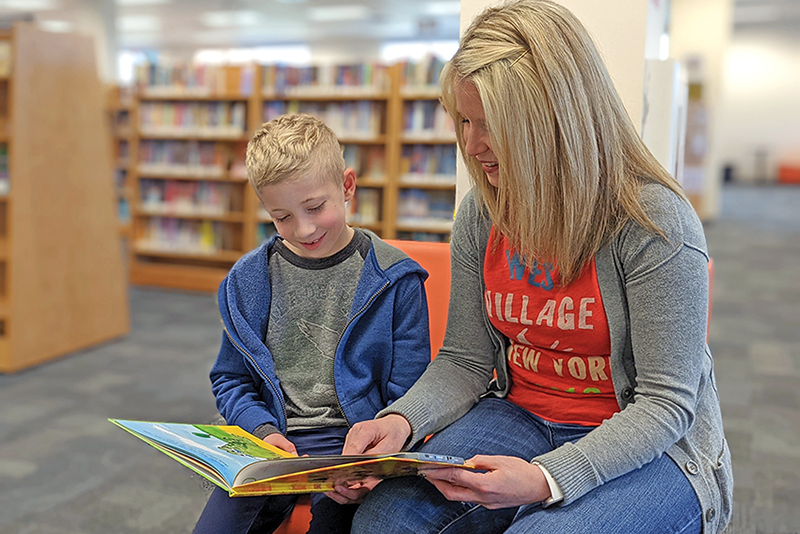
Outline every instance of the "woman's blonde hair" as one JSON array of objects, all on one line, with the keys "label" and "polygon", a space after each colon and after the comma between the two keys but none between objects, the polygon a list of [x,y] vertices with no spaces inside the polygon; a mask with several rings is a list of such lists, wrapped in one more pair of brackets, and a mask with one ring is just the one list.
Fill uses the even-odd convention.
[{"label": "woman's blonde hair", "polygon": [[248,180],[254,189],[259,193],[264,186],[277,184],[293,178],[313,176],[321,180],[341,180],[346,167],[342,148],[336,136],[330,128],[317,118],[306,114],[291,114],[281,116],[263,124],[248,143],[246,153],[246,167]]},{"label": "woman's blonde hair", "polygon": [[[442,73],[443,103],[457,125],[463,121],[456,107],[456,90],[461,83],[474,83],[482,102],[492,149],[499,163],[499,187],[492,186],[475,158],[464,157],[478,199],[484,204],[495,227],[529,263],[535,260],[556,262],[562,286],[572,282],[603,244],[632,219],[654,232],[664,235],[644,213],[638,199],[640,187],[647,182],[661,183],[685,199],[680,186],[649,152],[637,133],[617,93],[602,60],[588,32],[571,12],[550,0],[521,0],[486,9],[475,19],[464,34],[459,49]],[[463,134],[457,127],[457,140],[462,153],[466,155]]]}]

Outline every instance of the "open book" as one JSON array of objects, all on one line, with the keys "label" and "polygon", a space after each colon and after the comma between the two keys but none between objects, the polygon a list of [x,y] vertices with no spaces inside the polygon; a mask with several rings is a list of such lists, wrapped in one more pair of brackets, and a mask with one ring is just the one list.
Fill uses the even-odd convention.
[{"label": "open book", "polygon": [[471,468],[462,458],[424,453],[398,453],[381,455],[335,456],[309,456],[299,457],[273,446],[235,426],[149,422],[109,419],[110,421],[229,492],[229,496],[245,496],[279,494],[326,492],[346,482],[358,482],[370,477],[387,478],[418,474],[419,469],[456,466]]}]

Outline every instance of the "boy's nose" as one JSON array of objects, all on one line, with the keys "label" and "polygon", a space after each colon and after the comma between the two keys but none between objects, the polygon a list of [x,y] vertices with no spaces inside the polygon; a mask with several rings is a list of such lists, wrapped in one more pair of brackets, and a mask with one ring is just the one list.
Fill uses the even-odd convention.
[{"label": "boy's nose", "polygon": [[316,230],[316,227],[312,221],[306,219],[302,219],[298,221],[297,230],[297,235],[302,238],[312,236]]}]

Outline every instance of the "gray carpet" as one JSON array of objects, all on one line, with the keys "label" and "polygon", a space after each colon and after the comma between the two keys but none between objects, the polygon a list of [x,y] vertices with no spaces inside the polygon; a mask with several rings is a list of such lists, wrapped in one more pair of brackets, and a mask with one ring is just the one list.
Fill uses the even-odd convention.
[{"label": "gray carpet", "polygon": [[[199,477],[106,421],[108,417],[185,422],[209,422],[217,416],[207,376],[217,351],[221,332],[213,295],[131,289],[132,331],[125,339],[87,350],[15,375],[0,375],[0,532],[9,534],[190,533],[209,492]],[[736,480],[734,521],[727,533],[800,534],[800,295],[800,187],[727,187],[722,190],[723,212],[719,220],[706,226],[709,247],[716,264],[714,304],[710,334],[727,434],[731,445]]]}]

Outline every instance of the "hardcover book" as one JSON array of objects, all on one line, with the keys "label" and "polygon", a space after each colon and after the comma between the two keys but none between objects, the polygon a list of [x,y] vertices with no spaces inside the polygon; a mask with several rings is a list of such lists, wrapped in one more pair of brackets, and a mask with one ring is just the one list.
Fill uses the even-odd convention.
[{"label": "hardcover book", "polygon": [[472,468],[463,459],[449,456],[414,452],[374,455],[296,456],[271,445],[236,426],[152,422],[110,419],[108,420],[227,491],[231,497],[299,493],[331,492],[334,486],[363,481],[372,477],[382,479],[403,476],[416,475],[420,470],[442,467]]}]

